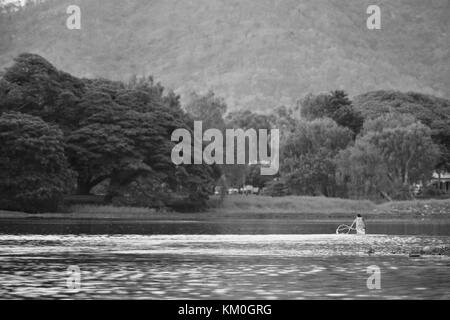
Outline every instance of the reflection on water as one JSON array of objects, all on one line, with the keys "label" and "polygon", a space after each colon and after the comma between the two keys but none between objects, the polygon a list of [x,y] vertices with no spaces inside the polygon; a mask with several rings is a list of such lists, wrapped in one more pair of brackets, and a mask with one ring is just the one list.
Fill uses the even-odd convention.
[{"label": "reflection on water", "polygon": [[[164,235],[177,234],[306,234],[333,234],[337,226],[346,222],[340,221],[331,222],[309,221],[295,218],[288,216],[259,219],[229,218],[212,217],[204,219],[188,220],[153,220],[135,221],[90,219],[42,219],[38,218],[16,219],[2,219],[0,225],[0,233],[11,234],[133,234],[151,235],[158,234]],[[450,235],[450,223],[446,221],[424,221],[416,220],[412,222],[373,222],[368,220],[368,233],[373,234],[410,235]],[[352,223],[350,219],[347,223]]]},{"label": "reflection on water", "polygon": [[[450,258],[446,256],[425,256],[418,258],[409,258],[407,252],[427,245],[434,246],[450,245],[450,236],[405,236],[373,235],[369,236],[329,235],[268,235],[0,235],[0,298],[118,298],[183,299],[246,299],[383,298],[393,299],[410,298],[427,298],[450,299]],[[67,269],[71,264],[81,268],[81,290],[75,293],[66,287]],[[381,270],[381,290],[369,290],[366,285],[367,267],[376,264]],[[369,255],[369,248],[374,252]]]}]

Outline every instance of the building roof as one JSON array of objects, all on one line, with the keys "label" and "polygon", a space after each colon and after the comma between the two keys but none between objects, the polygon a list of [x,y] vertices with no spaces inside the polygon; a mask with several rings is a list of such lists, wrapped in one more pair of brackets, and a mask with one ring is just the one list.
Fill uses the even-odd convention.
[{"label": "building roof", "polygon": [[[440,179],[450,179],[450,173],[448,172],[444,172],[446,173],[441,173],[440,175]],[[439,179],[439,174],[436,172],[434,172],[432,178],[435,179]]]}]

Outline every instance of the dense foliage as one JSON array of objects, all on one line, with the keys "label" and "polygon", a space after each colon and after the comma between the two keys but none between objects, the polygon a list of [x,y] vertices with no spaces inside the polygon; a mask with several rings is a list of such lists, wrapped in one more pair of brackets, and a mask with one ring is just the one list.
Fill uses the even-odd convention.
[{"label": "dense foliage", "polygon": [[[133,77],[127,82],[98,79],[81,79],[59,70],[39,55],[25,53],[18,56],[11,67],[7,68],[0,79],[0,104],[2,151],[1,193],[0,208],[28,211],[57,210],[65,194],[74,193],[79,195],[102,194],[108,202],[118,205],[133,205],[155,207],[171,207],[180,210],[200,210],[207,205],[207,200],[216,185],[233,187],[254,186],[273,196],[281,196],[286,194],[395,199],[412,198],[412,187],[418,183],[426,184],[433,171],[450,171],[450,104],[448,100],[420,94],[379,91],[358,96],[352,101],[344,91],[333,91],[326,94],[308,95],[294,107],[281,106],[266,114],[246,110],[229,112],[225,100],[210,91],[205,94],[191,93],[183,108],[179,96],[172,91],[168,91],[151,77],[143,78]],[[280,130],[280,172],[275,176],[260,176],[260,164],[244,165],[174,165],[170,158],[172,147],[171,134],[175,129],[184,128],[192,133],[194,120],[203,121],[203,129],[216,128],[224,132],[227,128]]]},{"label": "dense foliage", "polygon": [[363,124],[364,120],[362,115],[359,111],[355,110],[347,94],[343,91],[335,91],[328,94],[322,94],[315,96],[310,94],[301,102],[301,116],[306,119],[310,120],[327,117],[332,119],[339,125],[351,129],[355,135],[359,133]]},{"label": "dense foliage", "polygon": [[379,194],[388,200],[413,197],[411,186],[415,183],[428,181],[440,155],[438,146],[434,144],[431,138],[431,130],[427,127],[413,118],[408,116],[385,115],[365,123],[363,134],[358,137],[354,145],[341,152],[337,161],[339,170],[342,175],[343,181],[347,181],[351,194],[357,197],[369,197]]},{"label": "dense foliage", "polygon": [[[170,92],[165,96],[163,86],[154,83],[152,78],[142,79],[133,78],[129,83],[116,82],[103,79],[79,79],[57,69],[40,56],[31,54],[21,54],[16,58],[13,66],[7,69],[0,83],[0,112],[15,111],[37,116],[47,122],[60,127],[64,134],[65,152],[71,167],[77,174],[77,194],[89,194],[93,188],[102,183],[107,182],[107,199],[112,202],[115,197],[120,197],[129,186],[146,177],[151,190],[163,184],[168,191],[181,193],[190,199],[195,198],[203,203],[207,196],[207,192],[212,186],[217,175],[211,168],[182,169],[173,165],[170,156],[173,145],[170,138],[172,132],[177,128],[192,128],[192,121],[182,110],[177,96]],[[150,196],[147,205],[152,206],[153,202]]]},{"label": "dense foliage", "polygon": [[280,157],[282,159],[282,173],[289,186],[292,193],[306,195],[306,194],[332,196],[342,195],[338,193],[338,186],[335,180],[335,165],[334,160],[339,151],[345,148],[352,140],[352,133],[349,129],[340,126],[328,117],[311,121],[300,120],[295,129],[284,143]]},{"label": "dense foliage", "polygon": [[0,208],[4,209],[29,212],[53,211],[57,209],[62,200],[63,195],[70,190],[72,178],[64,151],[64,140],[62,132],[55,126],[49,124],[34,116],[18,113],[7,112],[0,115]]},{"label": "dense foliage", "polygon": [[407,93],[392,91],[374,91],[355,97],[354,102],[355,108],[361,112],[366,119],[372,119],[387,114],[403,114],[412,116],[431,129],[431,135],[434,143],[440,146],[441,154],[436,169],[443,171],[450,171],[450,100],[439,98],[433,96],[411,92]]}]

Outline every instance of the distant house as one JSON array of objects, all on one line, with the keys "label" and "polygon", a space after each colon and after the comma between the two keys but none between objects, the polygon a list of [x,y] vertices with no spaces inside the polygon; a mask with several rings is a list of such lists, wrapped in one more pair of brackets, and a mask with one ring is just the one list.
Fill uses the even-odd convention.
[{"label": "distant house", "polygon": [[248,195],[249,194],[259,194],[259,189],[258,187],[254,187],[251,185],[245,185],[244,187],[240,189],[241,193]]},{"label": "distant house", "polygon": [[434,172],[432,178],[430,182],[430,186],[434,186],[436,190],[441,192],[442,193],[450,194],[450,173],[438,173]]}]

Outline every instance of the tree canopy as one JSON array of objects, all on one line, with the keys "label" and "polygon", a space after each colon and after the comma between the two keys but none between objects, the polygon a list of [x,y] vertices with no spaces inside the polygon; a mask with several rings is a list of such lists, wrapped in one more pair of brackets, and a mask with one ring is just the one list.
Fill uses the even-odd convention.
[{"label": "tree canopy", "polygon": [[306,194],[332,196],[338,195],[337,184],[335,180],[335,165],[334,160],[339,151],[346,148],[352,140],[353,133],[348,128],[342,127],[328,117],[311,121],[302,120],[298,121],[295,129],[288,137],[282,147],[280,158],[282,159],[281,167],[281,171],[291,191],[296,194]]},{"label": "tree canopy", "polygon": [[[158,178],[151,180],[161,184],[167,184],[172,190],[176,190],[180,184],[177,176],[179,169],[171,161],[170,156],[173,143],[170,138],[173,131],[178,128],[192,128],[192,119],[180,108],[179,97],[170,91],[166,96],[164,87],[159,83],[154,83],[153,78],[133,78],[127,83],[102,79],[80,79],[58,70],[41,56],[26,53],[19,55],[12,66],[8,68],[0,81],[0,112],[20,112],[40,117],[45,121],[60,128],[64,134],[65,150],[70,166],[77,174],[77,194],[89,194],[93,188],[105,181],[109,181],[108,198],[116,197],[131,183],[144,176]],[[184,171],[191,184],[184,186],[188,193],[206,195],[194,186],[196,180],[190,175],[201,175],[205,177],[198,181],[205,186],[214,180],[212,172],[208,169],[202,168],[195,171],[188,169]]]},{"label": "tree canopy", "polygon": [[413,198],[411,187],[413,183],[425,182],[430,178],[440,154],[438,146],[431,140],[431,129],[409,116],[384,115],[378,118],[368,121],[365,125],[363,134],[358,137],[354,145],[341,152],[337,161],[339,170],[342,175],[349,183],[350,188],[355,195],[367,197],[376,194],[380,194],[387,199],[400,198]]},{"label": "tree canopy", "polygon": [[55,211],[61,203],[63,194],[70,190],[73,175],[70,171],[64,151],[64,140],[62,132],[56,126],[48,124],[38,117],[19,113],[8,112],[0,115],[0,208],[4,209],[29,212]]},{"label": "tree canopy", "polygon": [[362,113],[365,119],[373,119],[385,114],[410,115],[431,129],[431,136],[434,143],[438,145],[441,151],[441,155],[436,165],[437,169],[443,171],[450,171],[450,100],[429,95],[412,92],[405,93],[396,91],[373,91],[355,97],[353,103],[356,109]]},{"label": "tree canopy", "polygon": [[355,135],[359,133],[364,121],[362,114],[353,107],[352,102],[348,97],[346,92],[337,90],[331,92],[328,94],[320,94],[316,96],[311,94],[306,96],[301,103],[300,111],[303,118],[310,120],[327,117],[333,119],[338,124],[352,130]]}]

